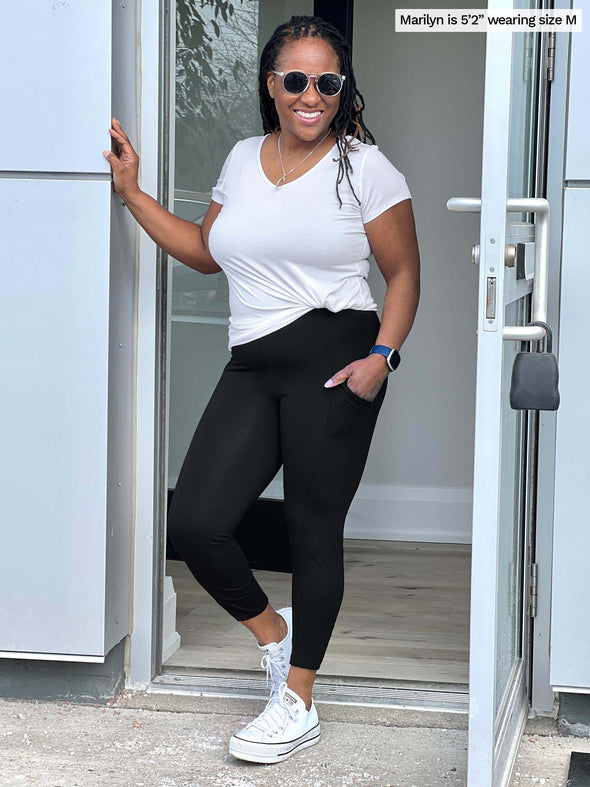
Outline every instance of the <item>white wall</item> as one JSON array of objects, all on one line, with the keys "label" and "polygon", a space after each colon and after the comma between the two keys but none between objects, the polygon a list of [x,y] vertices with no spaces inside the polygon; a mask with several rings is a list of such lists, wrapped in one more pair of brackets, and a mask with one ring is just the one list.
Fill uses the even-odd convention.
[{"label": "white wall", "polygon": [[[445,203],[450,196],[480,196],[481,141],[485,39],[479,34],[427,33],[394,33],[395,4],[382,0],[363,0],[355,3],[353,56],[358,84],[367,106],[364,116],[381,149],[405,175],[411,191],[421,257],[421,300],[413,328],[402,349],[402,363],[391,379],[363,481],[389,489],[393,500],[409,495],[415,499],[414,515],[399,510],[400,521],[426,534],[431,529],[433,539],[452,540],[459,534],[469,541],[473,453],[477,304],[477,268],[471,262],[471,247],[478,240],[479,216],[449,213]],[[370,284],[380,307],[386,286],[374,262]],[[394,503],[391,514],[394,533],[399,505]]]}]

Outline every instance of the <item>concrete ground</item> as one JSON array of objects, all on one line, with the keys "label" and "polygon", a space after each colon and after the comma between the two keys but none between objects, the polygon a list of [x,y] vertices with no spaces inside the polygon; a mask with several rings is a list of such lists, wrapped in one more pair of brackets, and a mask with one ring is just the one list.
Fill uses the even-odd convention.
[{"label": "concrete ground", "polygon": [[[133,787],[293,787],[337,787],[367,785],[378,787],[428,787],[466,785],[467,732],[460,729],[438,729],[331,721],[322,722],[322,742],[279,765],[257,765],[234,760],[227,752],[227,738],[249,720],[251,716],[132,708],[0,699],[0,785],[34,785],[38,787],[93,787],[101,785]],[[590,752],[590,739],[526,733],[521,744],[512,785],[544,785],[548,787],[565,787],[571,750]]]}]

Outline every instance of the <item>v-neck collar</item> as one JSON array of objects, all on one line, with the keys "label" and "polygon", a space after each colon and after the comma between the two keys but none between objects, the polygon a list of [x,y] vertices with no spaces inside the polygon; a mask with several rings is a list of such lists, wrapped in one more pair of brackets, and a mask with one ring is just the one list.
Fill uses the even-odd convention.
[{"label": "v-neck collar", "polygon": [[[312,172],[327,159],[328,155],[338,146],[336,141],[333,146],[308,170],[293,180],[282,184],[278,189],[283,189],[288,186],[292,185],[300,180],[304,178]],[[273,190],[276,188],[276,184],[269,179],[264,172],[261,161],[261,151],[264,141],[267,137],[273,135],[269,134],[262,136],[261,140],[258,146],[256,155],[257,161],[257,168],[262,178]]]}]

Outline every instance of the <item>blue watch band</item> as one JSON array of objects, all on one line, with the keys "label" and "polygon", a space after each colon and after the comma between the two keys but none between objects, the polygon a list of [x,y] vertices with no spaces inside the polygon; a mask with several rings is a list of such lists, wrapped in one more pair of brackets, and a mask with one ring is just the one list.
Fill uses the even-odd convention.
[{"label": "blue watch band", "polygon": [[398,367],[401,360],[399,353],[396,349],[388,347],[384,345],[374,345],[368,354],[373,354],[375,353],[382,354],[386,359],[388,367],[392,371]]}]

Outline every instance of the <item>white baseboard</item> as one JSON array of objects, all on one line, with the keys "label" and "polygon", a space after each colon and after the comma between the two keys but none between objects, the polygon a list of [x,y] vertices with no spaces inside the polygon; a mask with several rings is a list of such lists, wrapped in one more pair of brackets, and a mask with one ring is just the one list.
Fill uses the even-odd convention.
[{"label": "white baseboard", "polygon": [[345,538],[446,543],[471,543],[472,489],[437,487],[368,485],[360,485],[350,508],[345,525]]},{"label": "white baseboard", "polygon": [[[344,537],[354,539],[431,542],[440,543],[471,543],[472,503],[472,490],[468,488],[434,487],[361,484],[352,502],[345,524]],[[263,498],[283,499],[282,480],[278,475],[262,494]]]},{"label": "white baseboard", "polygon": [[[353,539],[431,542],[438,543],[471,543],[472,515],[472,488],[465,488],[361,484],[352,502],[345,525],[345,537]],[[279,472],[260,497],[267,499],[283,499],[282,472]]]},{"label": "white baseboard", "polygon": [[165,576],[164,587],[163,612],[163,644],[162,663],[164,663],[180,648],[181,642],[181,637],[176,631],[176,603],[177,597],[174,588],[172,576]]}]

